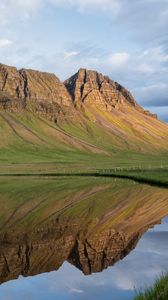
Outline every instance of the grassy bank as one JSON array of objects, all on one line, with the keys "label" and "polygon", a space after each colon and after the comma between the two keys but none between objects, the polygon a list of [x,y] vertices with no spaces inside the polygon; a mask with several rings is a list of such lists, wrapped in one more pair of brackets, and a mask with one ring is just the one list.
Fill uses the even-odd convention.
[{"label": "grassy bank", "polygon": [[27,176],[48,177],[55,177],[53,176],[62,177],[79,177],[77,176],[86,177],[100,177],[117,178],[133,180],[139,183],[148,184],[156,186],[168,188],[168,168],[164,168],[144,169],[140,169],[134,168],[136,169],[114,169],[108,170],[110,169],[92,170],[78,171],[72,170],[70,171],[58,169],[57,170],[56,172],[52,171],[48,172],[39,172],[35,173],[31,172],[7,173],[0,173],[0,176],[8,176],[23,177]]},{"label": "grassy bank", "polygon": [[154,286],[151,288],[146,289],[145,291],[138,294],[134,299],[135,300],[167,300],[168,298],[168,274],[164,276],[163,276],[155,282]]},{"label": "grassy bank", "polygon": [[118,169],[114,171],[112,170],[108,170],[104,171],[105,174],[103,175],[107,176],[129,179],[133,180],[137,182],[147,184],[154,185],[162,187],[168,187],[168,168],[160,168],[140,169],[136,168],[134,169],[126,169],[118,170]]}]

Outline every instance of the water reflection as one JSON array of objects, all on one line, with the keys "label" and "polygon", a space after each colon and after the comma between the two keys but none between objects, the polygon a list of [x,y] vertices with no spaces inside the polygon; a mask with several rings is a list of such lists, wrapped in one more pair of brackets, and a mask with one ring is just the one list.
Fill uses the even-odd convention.
[{"label": "water reflection", "polygon": [[[166,250],[168,245],[168,229],[167,218],[163,224],[148,231],[139,242],[137,248],[133,250],[143,233],[150,227],[159,222],[162,217],[168,214],[168,190],[144,185],[134,184],[130,181],[126,182],[121,180],[116,181],[95,179],[90,182],[86,179],[79,179],[75,183],[73,179],[64,180],[52,179],[40,180],[27,183],[26,193],[21,190],[22,182],[16,182],[11,194],[7,182],[0,199],[6,200],[5,204],[0,200],[1,209],[0,258],[0,279],[2,283],[15,278],[19,279],[3,284],[0,289],[0,298],[12,300],[31,299],[107,299],[122,300],[131,299],[134,292],[134,287],[139,287],[147,283],[150,284],[156,275],[168,269]],[[59,271],[26,278],[18,276],[30,276],[51,271],[57,270]],[[92,276],[84,276],[82,272],[87,275],[92,273]],[[113,264],[113,268],[105,269]],[[131,254],[125,257],[131,250]],[[124,256],[125,260],[120,261]]]}]

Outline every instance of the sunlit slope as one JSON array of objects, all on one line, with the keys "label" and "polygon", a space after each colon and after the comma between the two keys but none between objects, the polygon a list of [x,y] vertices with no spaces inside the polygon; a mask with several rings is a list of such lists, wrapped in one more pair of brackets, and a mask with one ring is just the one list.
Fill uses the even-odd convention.
[{"label": "sunlit slope", "polygon": [[143,153],[155,153],[158,151],[167,152],[168,146],[168,125],[156,119],[148,117],[135,110],[128,106],[122,111],[115,111],[110,113],[106,112],[103,112],[98,109],[91,110],[90,108],[86,109],[86,116],[89,117],[85,119],[85,121],[78,125],[74,124],[66,125],[62,126],[66,131],[72,133],[76,136],[79,137],[88,142],[91,142],[98,146],[103,148],[110,152],[114,152],[116,150],[128,150]]},{"label": "sunlit slope", "polygon": [[0,143],[0,147],[9,146],[20,142],[25,144],[51,147],[55,147],[58,149],[63,149],[66,147],[93,152],[105,152],[112,153],[116,150],[130,150],[144,153],[148,152],[150,153],[158,151],[166,152],[168,148],[168,125],[154,118],[150,118],[142,114],[128,106],[122,111],[115,111],[110,113],[101,111],[97,109],[92,111],[86,110],[86,115],[81,117],[80,123],[74,122],[57,126],[57,125],[44,119],[29,113],[25,113],[22,115],[0,112],[0,132],[1,136]]},{"label": "sunlit slope", "polygon": [[[107,77],[95,71],[90,71],[82,69],[68,80],[64,84],[53,74],[29,70],[21,70],[0,64],[0,164],[9,163],[55,163],[70,167],[74,166],[78,168],[88,167],[108,167],[128,165],[144,165],[148,163],[155,165],[167,164],[168,158],[168,125],[158,120],[156,116],[145,110],[139,106],[129,91]],[[1,165],[0,172],[4,172]],[[45,168],[48,170],[49,166]]]},{"label": "sunlit slope", "polygon": [[51,154],[51,160],[59,158],[62,156],[64,159],[70,155],[80,154],[87,155],[86,153],[107,154],[104,149],[97,146],[92,143],[87,142],[82,139],[62,130],[55,124],[43,118],[36,116],[29,112],[25,112],[21,114],[16,114],[2,111],[0,114],[0,161],[6,160],[10,162],[10,158],[12,158],[12,153],[14,158],[13,162],[15,162],[15,158],[19,158],[20,154],[28,158],[25,160],[31,162],[31,158],[30,156],[32,153],[32,163],[37,154],[39,162],[41,154],[41,161],[45,161],[45,157],[48,158]]},{"label": "sunlit slope", "polygon": [[[155,166],[168,165],[166,130],[165,129],[167,125],[165,125],[156,119],[151,120],[155,125],[155,132],[160,131],[159,142],[153,132],[150,142],[148,136],[142,129],[142,135],[136,137],[133,131],[124,119],[118,118],[118,122],[113,118],[111,113],[104,116],[102,112],[96,111],[97,120],[93,122],[95,112],[89,113],[89,119],[85,115],[81,116],[80,123],[57,124],[26,111],[22,114],[16,114],[4,111],[0,113],[0,173],[23,171],[22,172],[44,171],[57,171],[57,169],[67,170],[67,168],[71,170],[97,168],[111,168],[117,166],[143,166],[145,167],[151,165]],[[144,118],[145,126],[152,127],[151,123]],[[16,163],[20,166],[11,165],[8,171],[6,164]],[[98,121],[99,114],[104,123]],[[108,124],[108,129],[104,124]],[[121,134],[116,134],[117,130]],[[139,126],[143,127],[142,122]]]}]

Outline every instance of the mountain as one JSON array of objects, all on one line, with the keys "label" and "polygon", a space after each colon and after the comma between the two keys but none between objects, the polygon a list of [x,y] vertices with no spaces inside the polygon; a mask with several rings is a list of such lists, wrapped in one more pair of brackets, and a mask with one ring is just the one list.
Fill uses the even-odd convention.
[{"label": "mountain", "polygon": [[158,120],[156,116],[145,110],[137,103],[129,91],[116,82],[98,72],[81,69],[74,75],[63,83],[53,74],[31,70],[22,69],[18,71],[16,68],[0,64],[0,133],[1,137],[0,144],[0,161],[4,162],[15,162],[22,158],[23,162],[28,161],[53,161],[68,160],[72,162],[81,160],[82,161],[92,159],[94,153],[96,156],[96,160],[99,161],[99,157],[106,157],[108,165],[111,156],[113,157],[119,153],[143,155],[157,155],[161,153],[167,156],[168,142],[168,125]]},{"label": "mountain", "polygon": [[[110,135],[114,145],[122,146],[127,144],[127,149],[135,149],[141,151],[145,148],[150,148],[152,143],[153,148],[166,148],[168,140],[168,125],[160,122],[157,118],[157,116],[145,110],[137,104],[131,93],[119,84],[113,81],[107,77],[94,71],[89,71],[82,69],[79,72],[66,81],[65,84],[73,100],[75,107],[82,112],[102,130],[104,131],[104,135]],[[103,135],[102,140],[104,144],[105,141]]]}]

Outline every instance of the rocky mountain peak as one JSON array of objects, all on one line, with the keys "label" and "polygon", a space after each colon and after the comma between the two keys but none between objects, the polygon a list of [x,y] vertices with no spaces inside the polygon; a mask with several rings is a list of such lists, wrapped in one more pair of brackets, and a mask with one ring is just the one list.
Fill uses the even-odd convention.
[{"label": "rocky mountain peak", "polygon": [[112,80],[107,76],[103,75],[103,74],[93,70],[89,70],[81,68],[77,73],[64,82],[65,85],[68,91],[71,96],[74,103],[75,107],[80,108],[85,106],[90,107],[96,107],[100,110],[110,112],[114,110],[119,110],[123,108],[123,106],[129,106],[135,109],[144,114],[157,119],[157,115],[153,114],[148,111],[144,110],[136,101],[130,91],[125,88],[117,82]]},{"label": "rocky mountain peak", "polygon": [[2,64],[0,64],[0,91],[14,98],[21,98],[39,100],[45,100],[57,102],[61,104],[69,106],[71,104],[71,100],[68,93],[66,89],[56,75],[51,73],[41,72],[29,69],[24,69],[18,70],[14,67],[10,67]]},{"label": "rocky mountain peak", "polygon": [[80,69],[76,74],[66,81],[65,80],[65,85],[71,95],[76,106],[80,106],[85,103],[85,104],[89,104],[97,106],[102,109],[106,111],[110,111],[114,108],[117,108],[124,102],[135,107],[138,106],[136,102],[130,92],[116,82],[110,79],[109,77],[95,71],[88,70],[84,69]]},{"label": "rocky mountain peak", "polygon": [[65,115],[66,110],[72,113],[73,107],[72,100],[67,90],[64,85],[55,74],[24,69],[18,70],[17,68],[4,65],[0,63],[0,108],[7,109],[15,112],[21,109],[26,109],[28,110],[46,117],[51,120],[57,121],[59,115]]},{"label": "rocky mountain peak", "polygon": [[26,109],[56,122],[59,120],[68,120],[71,115],[74,119],[77,114],[74,106],[78,109],[85,106],[92,109],[97,108],[102,111],[112,112],[114,110],[119,110],[126,106],[130,106],[149,116],[154,116],[148,112],[144,111],[137,103],[129,91],[119,84],[109,78],[109,77],[95,71],[85,69],[81,69],[74,75],[63,83],[59,79],[55,74],[26,69],[17,70],[17,68],[0,64],[0,108],[10,110],[15,112],[21,109]]}]

